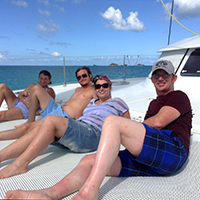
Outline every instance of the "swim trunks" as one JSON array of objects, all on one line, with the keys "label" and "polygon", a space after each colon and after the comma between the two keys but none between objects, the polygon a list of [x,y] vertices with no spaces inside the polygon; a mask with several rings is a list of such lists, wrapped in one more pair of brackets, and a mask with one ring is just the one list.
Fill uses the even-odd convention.
[{"label": "swim trunks", "polygon": [[70,115],[64,111],[62,110],[61,106],[57,105],[55,101],[54,101],[52,97],[51,98],[48,104],[44,110],[40,110],[39,112],[42,116],[43,117],[42,121],[44,121],[45,118],[49,115],[55,115],[63,117],[70,117]]},{"label": "swim trunks", "polygon": [[168,130],[157,129],[143,124],[146,130],[146,133],[142,151],[138,157],[134,157],[127,149],[119,152],[119,156],[121,160],[122,164],[122,169],[119,176],[157,176],[168,175],[173,173],[177,171],[182,167],[186,160],[187,156],[187,152],[185,147],[182,141],[178,137],[175,132]]},{"label": "swim trunks", "polygon": [[22,113],[24,117],[24,119],[28,119],[29,115],[29,110],[26,106],[25,104],[20,101],[19,101],[18,97],[13,107],[15,107],[19,108]]}]

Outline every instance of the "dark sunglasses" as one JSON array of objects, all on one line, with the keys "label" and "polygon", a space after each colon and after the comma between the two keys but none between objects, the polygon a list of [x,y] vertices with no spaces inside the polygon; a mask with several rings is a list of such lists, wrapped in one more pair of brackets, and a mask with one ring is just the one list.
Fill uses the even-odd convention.
[{"label": "dark sunglasses", "polygon": [[106,88],[110,87],[109,86],[109,84],[107,83],[103,83],[105,84],[97,84],[95,85],[95,89],[100,89],[101,87]]},{"label": "dark sunglasses", "polygon": [[82,74],[81,76],[77,76],[77,79],[80,80],[82,78],[80,77],[85,78],[87,77],[87,74]]},{"label": "dark sunglasses", "polygon": [[170,75],[166,73],[162,74],[158,74],[156,73],[151,76],[155,79],[159,79],[161,77],[164,79],[168,79]]}]

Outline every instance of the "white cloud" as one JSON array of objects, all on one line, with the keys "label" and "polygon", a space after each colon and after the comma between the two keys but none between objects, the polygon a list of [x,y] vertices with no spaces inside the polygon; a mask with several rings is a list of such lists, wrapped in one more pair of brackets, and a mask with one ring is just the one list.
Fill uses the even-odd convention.
[{"label": "white cloud", "polygon": [[53,52],[51,55],[56,57],[61,56],[61,54],[57,52]]},{"label": "white cloud", "polygon": [[12,1],[13,4],[18,6],[27,7],[28,6],[27,2],[19,0],[20,1]]},{"label": "white cloud", "polygon": [[43,15],[45,15],[49,17],[51,14],[50,12],[46,10],[42,11],[41,9],[38,9],[39,13]]},{"label": "white cloud", "polygon": [[49,0],[38,0],[39,3],[42,3],[46,6],[50,5]]},{"label": "white cloud", "polygon": [[57,5],[54,6],[57,7],[61,12],[65,12],[65,11],[64,7],[61,7]]},{"label": "white cloud", "polygon": [[111,6],[105,12],[101,14],[103,18],[109,20],[112,27],[117,30],[132,31],[145,31],[145,29],[144,25],[138,18],[138,12],[132,12],[128,13],[130,14],[128,18],[126,20],[124,19],[123,18],[121,11],[118,9],[116,9]]},{"label": "white cloud", "polygon": [[[200,1],[198,0],[177,0],[175,1],[174,2],[174,10],[173,14],[177,19],[184,18],[193,18],[200,17],[200,11],[199,13],[200,7]],[[171,12],[171,8],[172,4],[171,1],[165,4],[165,5],[169,11],[170,12]],[[167,16],[168,17],[164,19],[167,20],[168,20],[170,16],[166,10],[165,8],[165,13]]]},{"label": "white cloud", "polygon": [[177,8],[177,17],[184,18],[188,18],[192,17],[190,18],[200,17],[200,11],[199,13],[200,7],[200,1],[198,0],[177,0],[175,1],[175,5]]},{"label": "white cloud", "polygon": [[38,52],[34,52],[31,54],[44,55],[48,55],[48,56],[50,55],[41,51],[36,51]]},{"label": "white cloud", "polygon": [[42,54],[42,52],[41,51],[37,51],[36,54]]},{"label": "white cloud", "polygon": [[4,57],[3,56],[0,52],[0,59]]},{"label": "white cloud", "polygon": [[32,28],[36,29],[37,31],[42,33],[46,35],[53,35],[54,33],[55,32],[59,30],[60,29],[62,28],[58,25],[52,22],[54,21],[50,20],[51,21],[44,20],[44,23],[40,24],[36,26],[32,26]]},{"label": "white cloud", "polygon": [[65,11],[64,7],[59,7],[58,5],[58,7],[61,12],[65,12]]}]

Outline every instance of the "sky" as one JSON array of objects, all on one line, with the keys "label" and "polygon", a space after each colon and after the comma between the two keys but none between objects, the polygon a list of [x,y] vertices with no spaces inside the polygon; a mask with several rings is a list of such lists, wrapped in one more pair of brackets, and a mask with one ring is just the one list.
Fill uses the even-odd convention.
[{"label": "sky", "polygon": [[[63,60],[65,60],[65,65],[83,65],[98,64],[106,65],[113,62],[119,64],[125,63],[131,65],[138,63],[147,64],[153,64],[160,55],[157,51],[168,45],[168,36],[169,32],[170,16],[162,3],[171,11],[172,0],[0,0],[0,65],[63,65]],[[170,44],[180,40],[200,34],[200,0],[174,0],[174,6],[173,15],[179,21],[172,20],[172,27],[171,31]],[[184,27],[190,30],[189,32]]]}]

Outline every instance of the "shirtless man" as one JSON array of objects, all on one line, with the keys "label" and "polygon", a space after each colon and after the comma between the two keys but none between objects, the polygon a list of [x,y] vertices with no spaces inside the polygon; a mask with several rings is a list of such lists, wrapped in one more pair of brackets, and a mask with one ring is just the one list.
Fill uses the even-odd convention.
[{"label": "shirtless man", "polygon": [[[74,115],[76,119],[80,117],[81,116],[83,111],[90,101],[92,99],[97,97],[95,92],[90,82],[92,78],[92,76],[91,72],[89,68],[85,66],[83,66],[76,71],[76,77],[81,86],[81,87],[76,88],[75,92],[71,97],[62,107],[57,105],[53,99],[52,99],[48,93],[44,93],[42,88],[38,85],[34,86],[31,90],[31,93],[29,98],[30,110],[28,122],[22,125],[18,126],[18,128],[1,132],[0,135],[0,140],[16,139],[22,136],[27,133],[34,128],[41,125],[45,117],[50,114],[53,115],[57,115],[65,117],[67,115],[74,117]],[[43,116],[43,120],[35,121],[35,113],[38,108],[39,105],[41,108],[40,114]]]}]

